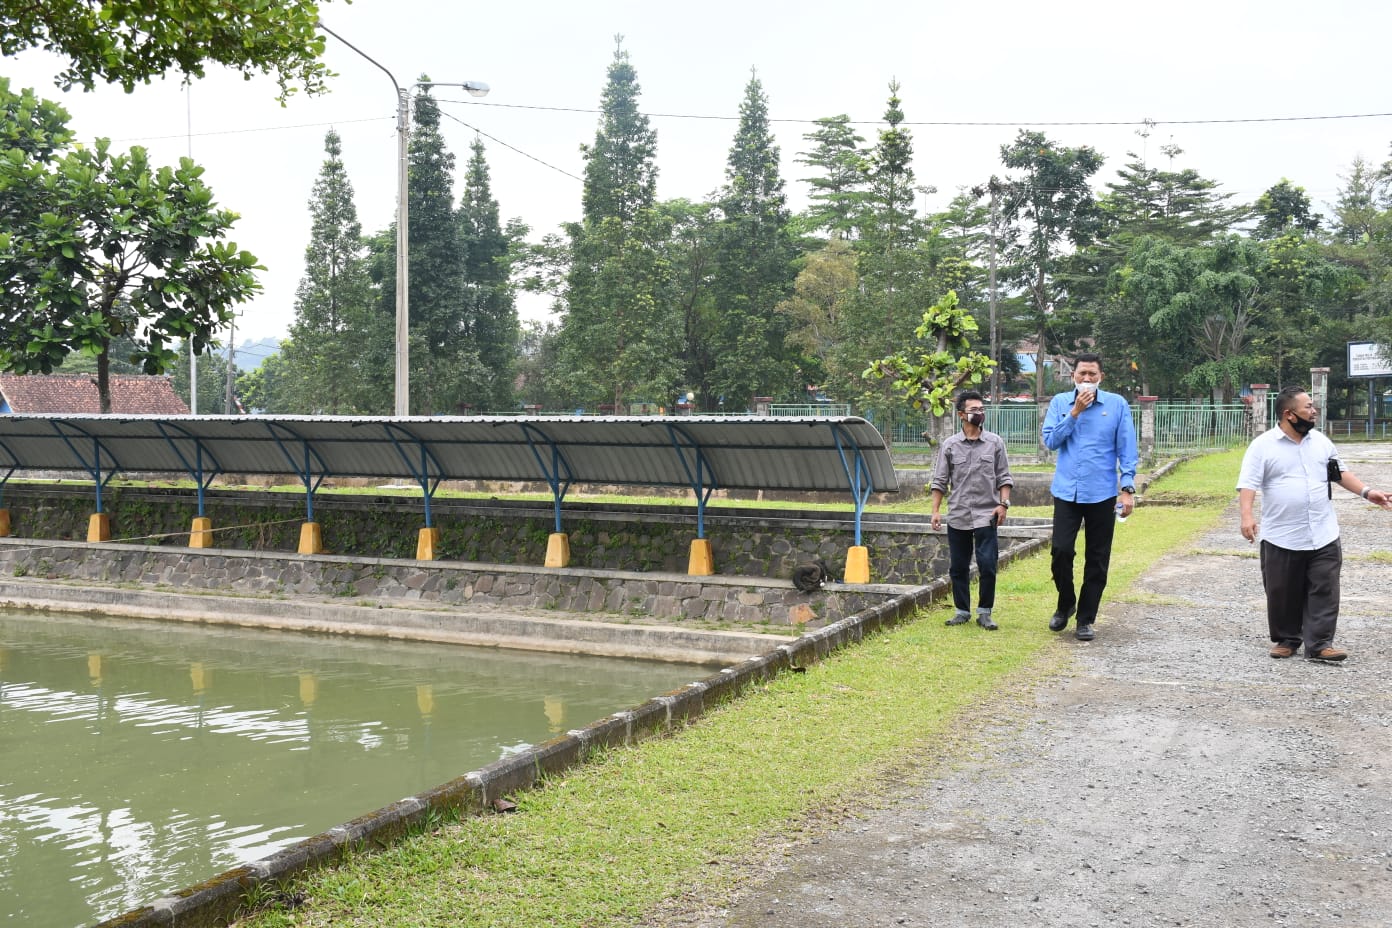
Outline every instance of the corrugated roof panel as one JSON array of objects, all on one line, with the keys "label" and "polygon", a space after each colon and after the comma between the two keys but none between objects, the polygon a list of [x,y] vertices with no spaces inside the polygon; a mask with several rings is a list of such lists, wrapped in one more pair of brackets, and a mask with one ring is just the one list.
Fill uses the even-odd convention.
[{"label": "corrugated roof panel", "polygon": [[637,417],[510,417],[392,418],[221,416],[204,417],[0,416],[0,446],[25,469],[71,469],[83,467],[69,443],[90,459],[94,440],[127,471],[176,471],[182,474],[200,442],[210,468],[238,474],[286,474],[307,469],[312,475],[408,478],[420,467],[425,448],[429,476],[445,479],[543,480],[557,454],[568,466],[573,482],[687,487],[695,476],[697,448],[705,460],[705,485],[742,489],[849,490],[846,467],[855,468],[855,450],[860,449],[864,477],[877,492],[898,490],[885,442],[873,426],[859,418]]}]

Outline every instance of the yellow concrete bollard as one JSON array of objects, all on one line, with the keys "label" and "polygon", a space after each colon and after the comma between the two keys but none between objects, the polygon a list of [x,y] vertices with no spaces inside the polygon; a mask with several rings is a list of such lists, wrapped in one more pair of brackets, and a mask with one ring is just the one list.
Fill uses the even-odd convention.
[{"label": "yellow concrete bollard", "polygon": [[549,534],[544,567],[550,568],[562,568],[569,566],[570,554],[567,534],[558,532]]},{"label": "yellow concrete bollard", "polygon": [[419,530],[416,554],[416,560],[431,561],[436,559],[436,553],[440,539],[440,530],[436,527],[424,527]]},{"label": "yellow concrete bollard", "polygon": [[213,544],[212,521],[210,517],[201,516],[193,518],[189,547],[194,548],[211,548]]},{"label": "yellow concrete bollard", "polygon": [[846,563],[844,582],[864,584],[870,581],[868,557],[868,549],[864,546],[853,546],[848,549]]},{"label": "yellow concrete bollard", "polygon": [[9,509],[0,509],[0,537],[9,537],[11,533],[11,518]]},{"label": "yellow concrete bollard", "polygon": [[321,525],[316,522],[307,522],[301,525],[298,554],[311,555],[320,554],[323,550]]},{"label": "yellow concrete bollard", "polygon": [[713,555],[709,539],[693,539],[690,546],[688,574],[692,576],[710,576],[714,574]]},{"label": "yellow concrete bollard", "polygon": [[111,536],[110,517],[108,513],[94,513],[89,518],[89,524],[87,542],[92,543],[109,541]]}]

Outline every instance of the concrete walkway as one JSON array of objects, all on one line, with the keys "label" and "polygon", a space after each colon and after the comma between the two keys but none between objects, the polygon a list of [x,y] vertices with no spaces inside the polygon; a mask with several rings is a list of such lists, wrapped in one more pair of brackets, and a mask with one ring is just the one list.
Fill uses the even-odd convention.
[{"label": "concrete walkway", "polygon": [[[1345,548],[1343,610],[1337,643],[1353,655],[1343,666],[1269,658],[1258,560],[1238,532],[1236,506],[1191,549],[1157,563],[1123,601],[1106,604],[1092,644],[1061,635],[1058,647],[1070,649],[1075,672],[1043,682],[1025,701],[1004,705],[983,726],[980,752],[950,769],[927,769],[889,805],[784,853],[729,908],[691,916],[680,925],[845,928],[852,926],[1211,926],[1392,926],[1392,515],[1335,489]],[[1392,489],[1392,446],[1341,444],[1346,465],[1375,486]],[[1145,530],[1143,509],[1117,535]],[[1045,622],[1053,604],[1040,602],[1038,621]]]}]

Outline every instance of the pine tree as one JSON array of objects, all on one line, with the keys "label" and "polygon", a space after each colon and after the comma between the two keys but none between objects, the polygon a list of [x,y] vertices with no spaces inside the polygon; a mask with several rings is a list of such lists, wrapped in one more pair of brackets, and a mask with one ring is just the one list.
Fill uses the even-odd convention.
[{"label": "pine tree", "polygon": [[365,248],[353,198],[353,189],[344,168],[340,136],[332,129],[325,136],[326,157],[309,202],[312,219],[311,239],[305,253],[305,271],[298,288],[290,338],[282,345],[283,369],[278,385],[285,394],[275,399],[279,410],[304,413],[345,414],[382,412],[382,383],[374,384],[365,344],[383,342],[388,333],[373,305],[374,295],[368,275]]},{"label": "pine tree", "polygon": [[[410,409],[418,414],[456,414],[466,402],[470,386],[487,380],[473,345],[463,337],[464,289],[464,257],[453,193],[454,155],[447,149],[439,129],[441,111],[427,89],[416,95],[413,106],[414,124],[408,148],[409,309]],[[394,326],[396,273],[392,245],[394,228],[374,238],[373,275],[379,284],[382,313]]]},{"label": "pine tree", "polygon": [[712,283],[713,317],[707,320],[712,366],[709,383],[699,383],[712,394],[703,397],[707,406],[712,398],[733,408],[747,408],[756,394],[788,393],[796,378],[784,347],[787,320],[773,311],[793,291],[795,249],[788,230],[789,216],[779,164],[779,150],[770,131],[767,101],[757,75],[749,80],[741,106],[739,127],[728,157],[725,183],[717,204],[723,216],[717,234],[716,266]]},{"label": "pine tree", "polygon": [[487,379],[466,397],[474,406],[482,409],[501,411],[512,407],[512,384],[517,356],[519,331],[511,277],[511,236],[500,226],[498,202],[492,197],[489,170],[482,141],[476,137],[471,147],[471,156],[466,168],[465,188],[458,213],[461,244],[464,252],[464,336],[474,347]]},{"label": "pine tree", "polygon": [[815,145],[810,151],[803,153],[795,160],[818,170],[820,174],[804,179],[812,189],[809,195],[810,205],[800,218],[803,229],[809,235],[824,231],[832,238],[846,239],[855,235],[855,217],[864,186],[868,164],[860,146],[865,140],[850,127],[849,115],[842,114],[815,120],[816,129],[802,137]]},{"label": "pine tree", "polygon": [[621,411],[633,399],[664,402],[677,390],[680,374],[681,324],[671,304],[662,298],[668,289],[668,273],[660,254],[668,233],[668,222],[654,206],[656,186],[656,136],[638,105],[640,90],[636,73],[619,38],[602,98],[600,125],[593,145],[582,149],[586,160],[582,221],[568,227],[572,243],[559,357],[569,390],[580,402],[608,404]]},{"label": "pine tree", "polygon": [[[918,189],[912,165],[913,141],[911,132],[901,126],[905,119],[897,81],[892,81],[884,119],[886,124],[866,161],[866,184],[854,221],[861,234],[855,242],[861,285],[860,296],[842,317],[843,328],[837,343],[838,357],[832,366],[846,372],[859,372],[873,361],[890,355],[911,342],[924,308],[933,304],[943,294],[930,294],[931,282],[916,248],[922,229],[913,204]],[[868,407],[887,414],[903,405],[886,382],[872,384],[857,376],[852,384],[839,385],[841,390],[869,390],[861,399]]]}]

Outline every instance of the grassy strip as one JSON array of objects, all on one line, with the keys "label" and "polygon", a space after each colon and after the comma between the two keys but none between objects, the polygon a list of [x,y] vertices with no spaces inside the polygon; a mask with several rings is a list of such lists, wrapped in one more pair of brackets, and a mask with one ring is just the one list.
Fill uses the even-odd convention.
[{"label": "grassy strip", "polygon": [[[757,846],[789,838],[820,812],[870,801],[896,770],[919,765],[936,744],[968,748],[962,722],[965,711],[1005,686],[1033,680],[1067,662],[1067,651],[1044,625],[1054,603],[1046,553],[1011,566],[999,577],[996,611],[1001,631],[943,627],[944,608],[925,610],[921,620],[873,638],[799,674],[787,674],[697,722],[677,736],[613,752],[519,798],[517,814],[480,816],[444,825],[377,855],[363,855],[307,878],[294,888],[309,900],[302,907],[267,909],[241,923],[258,928],[289,926],[625,926],[684,894],[723,899]],[[1118,530],[1112,558],[1111,591],[1120,595],[1155,560],[1207,531],[1232,494],[1240,453],[1232,452],[1187,463],[1165,482],[1181,486],[1189,505],[1145,508]]]}]

